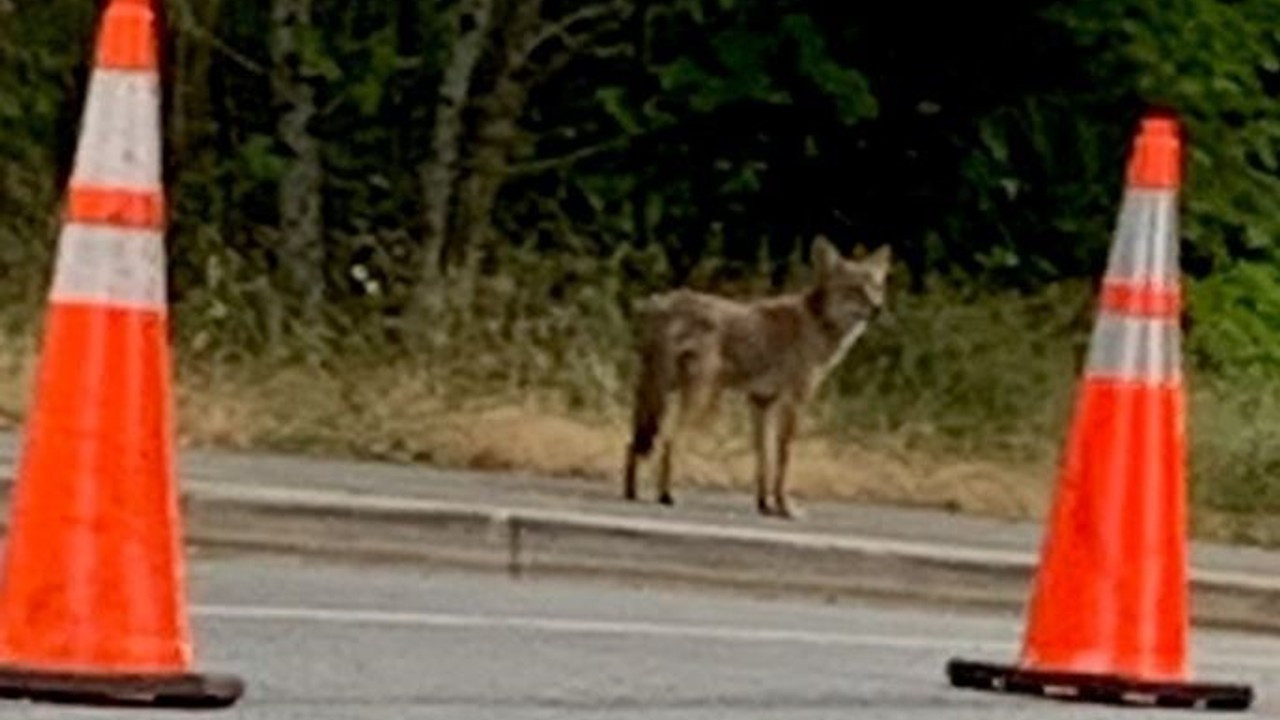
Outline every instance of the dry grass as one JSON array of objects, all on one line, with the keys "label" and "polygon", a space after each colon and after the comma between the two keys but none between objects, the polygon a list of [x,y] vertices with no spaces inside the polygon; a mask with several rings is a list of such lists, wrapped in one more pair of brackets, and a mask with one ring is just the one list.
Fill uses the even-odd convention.
[{"label": "dry grass", "polygon": [[[470,398],[465,402],[429,391],[436,383],[420,370],[386,366],[360,374],[358,382],[296,369],[254,376],[244,373],[190,373],[178,384],[180,439],[183,445],[245,449],[262,448],[341,454],[469,469],[506,470],[617,483],[628,430],[623,407],[606,413],[569,410],[551,394],[515,402],[507,398]],[[813,417],[794,447],[790,485],[797,498],[916,505],[1011,519],[1041,519],[1047,509],[1055,477],[1054,438],[1045,438],[1039,458],[1027,460],[991,459],[907,446],[901,434],[831,432],[820,417]],[[728,406],[712,425],[686,437],[678,457],[675,483],[680,487],[712,488],[744,493],[752,492],[753,463],[744,414]],[[1194,533],[1200,538],[1263,545],[1280,544],[1280,517],[1266,513],[1242,513],[1216,498],[1236,486],[1202,482],[1192,516]],[[6,387],[0,397],[14,397]]]},{"label": "dry grass", "polygon": [[[445,297],[421,347],[412,352],[376,339],[345,338],[312,357],[281,347],[273,358],[248,358],[244,352],[179,340],[176,388],[181,446],[280,450],[586,478],[615,485],[625,449],[630,356],[627,323],[618,283],[575,281],[551,289],[549,275],[530,270],[521,284],[498,278],[469,304]],[[895,299],[893,320],[857,346],[809,412],[793,454],[789,487],[803,500],[835,499],[930,506],[1009,518],[1041,518],[1047,506],[1089,322],[1086,287],[1063,286],[1032,296],[980,296],[941,290]],[[1193,376],[1190,412],[1192,518],[1199,537],[1272,545],[1280,537],[1280,384],[1203,374]],[[677,460],[677,486],[751,492],[754,462],[741,404],[726,402],[717,423],[686,439]],[[0,338],[0,425],[16,423],[27,401],[35,344],[29,333]],[[199,326],[199,314],[188,310],[186,326]],[[565,297],[548,306],[556,291]]]},{"label": "dry grass", "polygon": [[[517,403],[501,399],[458,401],[432,392],[439,383],[420,370],[390,366],[344,377],[296,368],[274,371],[183,369],[177,383],[179,442],[183,447],[266,448],[367,457],[485,470],[509,470],[616,483],[627,431],[623,408],[610,413],[575,413],[549,397]],[[796,497],[927,506],[1014,519],[1040,519],[1047,507],[1054,477],[1051,457],[1021,462],[969,459],[902,447],[900,435],[870,435],[858,442],[847,433],[824,432],[815,416],[794,447],[791,484]],[[751,492],[753,461],[742,414],[727,406],[715,424],[687,437],[678,460],[676,486]],[[1280,544],[1280,516],[1219,511],[1202,505],[1193,515],[1195,535],[1208,539],[1267,545]],[[0,356],[0,424],[12,428],[19,421],[31,378],[32,342],[8,342]]]},{"label": "dry grass", "polygon": [[19,335],[0,339],[0,399],[0,429],[12,430],[19,424],[30,393],[35,354],[35,343],[29,335]]},{"label": "dry grass", "polygon": [[[183,366],[176,385],[179,445],[245,450],[263,448],[340,454],[473,469],[506,470],[616,482],[627,435],[624,407],[606,413],[571,411],[549,397],[516,402],[501,398],[458,400],[432,392],[437,383],[423,371],[399,365],[340,375],[293,367],[270,372],[258,369],[194,368]],[[790,483],[796,497],[917,504],[1006,517],[1038,516],[1044,506],[1047,485],[1042,467],[979,461],[948,461],[898,449],[886,442],[861,444],[842,441],[812,429],[797,440]],[[687,437],[678,460],[676,486],[751,491],[754,462],[741,414],[728,407],[713,425]],[[17,421],[26,402],[33,363],[33,342],[9,342],[0,357],[0,414]]]},{"label": "dry grass", "polygon": [[[628,433],[623,411],[597,414],[571,411],[546,398],[517,403],[501,399],[458,401],[432,395],[427,378],[403,367],[362,374],[359,384],[297,370],[270,374],[253,381],[243,375],[196,374],[179,384],[180,437],[185,445],[236,448],[270,447],[306,451],[322,451],[485,470],[513,470],[616,482]],[[996,463],[931,461],[889,449],[843,443],[813,431],[796,443],[791,482],[798,497],[923,504],[1010,517],[1036,515],[1044,505],[1044,484],[1028,479],[1029,468]],[[679,457],[676,482],[682,486],[743,490],[751,488],[753,460],[740,417],[730,410],[718,423],[688,437]]]},{"label": "dry grass", "polygon": [[[922,461],[871,448],[837,443],[830,438],[815,436],[802,438],[795,446],[790,485],[797,497],[919,504],[1010,517],[1036,516],[1043,505],[1043,484],[1028,482],[1027,469],[982,462],[956,463]],[[627,436],[624,423],[602,419],[582,419],[532,407],[504,406],[472,412],[445,413],[439,420],[448,430],[431,437],[432,448],[442,462],[488,469],[518,469],[553,475],[569,475],[616,483]],[[745,433],[717,427],[719,431],[687,436],[678,456],[675,482],[680,486],[751,492],[754,461]]]}]

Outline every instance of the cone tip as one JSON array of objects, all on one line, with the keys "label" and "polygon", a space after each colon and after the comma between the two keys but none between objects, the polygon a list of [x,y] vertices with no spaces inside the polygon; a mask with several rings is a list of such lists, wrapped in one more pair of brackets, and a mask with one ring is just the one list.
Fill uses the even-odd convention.
[{"label": "cone tip", "polygon": [[1181,127],[1176,112],[1166,108],[1154,108],[1147,111],[1141,119],[1128,169],[1128,182],[1131,187],[1177,190],[1181,184],[1181,160],[1182,150]]},{"label": "cone tip", "polygon": [[1141,133],[1146,136],[1151,137],[1164,137],[1177,139],[1178,135],[1179,126],[1177,118],[1160,115],[1148,115],[1141,120]]},{"label": "cone tip", "polygon": [[110,0],[106,7],[97,48],[96,65],[101,69],[153,71],[158,70],[157,38],[155,24],[156,15],[153,0]]},{"label": "cone tip", "polygon": [[1147,135],[1179,138],[1181,130],[1181,124],[1179,114],[1174,108],[1162,105],[1152,105],[1147,108],[1140,119],[1140,132]]}]

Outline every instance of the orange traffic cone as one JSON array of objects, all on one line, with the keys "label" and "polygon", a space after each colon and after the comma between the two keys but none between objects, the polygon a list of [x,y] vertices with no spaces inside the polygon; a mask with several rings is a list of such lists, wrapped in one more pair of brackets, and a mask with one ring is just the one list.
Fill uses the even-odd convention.
[{"label": "orange traffic cone", "polygon": [[1185,489],[1184,384],[1182,376],[1177,202],[1181,179],[1181,142],[1177,120],[1162,112],[1144,117],[1128,167],[1127,184],[1100,297],[1100,309],[1095,325],[1032,594],[1020,662],[1017,668],[953,659],[947,669],[953,686],[1042,694],[1058,694],[1090,701],[1245,709],[1253,702],[1251,687],[1188,683],[1188,598]]},{"label": "orange traffic cone", "polygon": [[192,646],[185,606],[184,567],[171,428],[171,398],[161,153],[160,94],[154,9],[149,0],[108,0],[102,17],[57,251],[33,403],[26,424],[0,580],[0,696],[89,703],[216,707],[235,703],[244,684],[235,677],[191,674]]}]

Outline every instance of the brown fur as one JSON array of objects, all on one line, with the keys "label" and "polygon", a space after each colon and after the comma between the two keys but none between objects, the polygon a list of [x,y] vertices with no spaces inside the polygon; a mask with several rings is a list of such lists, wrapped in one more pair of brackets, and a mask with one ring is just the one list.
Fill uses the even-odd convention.
[{"label": "brown fur", "polygon": [[[672,457],[678,432],[709,417],[724,389],[742,393],[751,404],[756,461],[757,509],[765,515],[794,516],[784,488],[790,443],[795,434],[800,413],[833,367],[839,362],[883,305],[891,252],[886,245],[860,262],[843,257],[827,239],[819,236],[813,247],[816,282],[805,291],[742,302],[685,288],[649,297],[642,303],[637,336],[640,367],[635,388],[632,438],[628,446],[624,474],[624,498],[635,500],[637,464],[662,442],[657,499],[664,504],[674,504],[671,492]],[[663,431],[669,394],[678,393],[680,401],[674,429]]]}]

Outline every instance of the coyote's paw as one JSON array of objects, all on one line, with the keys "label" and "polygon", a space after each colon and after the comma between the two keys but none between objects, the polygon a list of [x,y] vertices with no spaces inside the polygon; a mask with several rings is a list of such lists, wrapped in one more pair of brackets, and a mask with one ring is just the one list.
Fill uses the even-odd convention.
[{"label": "coyote's paw", "polygon": [[772,512],[773,516],[786,520],[804,520],[805,514],[793,504],[787,501],[778,501]]}]

